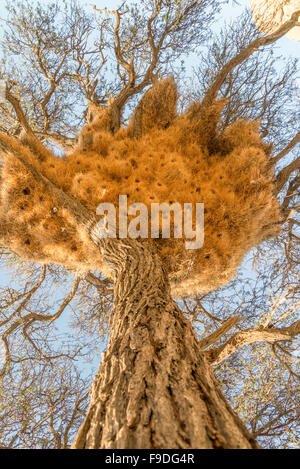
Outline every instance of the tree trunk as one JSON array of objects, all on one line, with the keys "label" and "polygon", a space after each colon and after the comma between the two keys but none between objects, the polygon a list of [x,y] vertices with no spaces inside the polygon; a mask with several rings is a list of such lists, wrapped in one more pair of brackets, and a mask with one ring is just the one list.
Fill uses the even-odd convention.
[{"label": "tree trunk", "polygon": [[128,240],[109,240],[102,251],[113,272],[115,284],[115,303],[110,322],[111,332],[107,349],[92,387],[90,405],[85,419],[72,445],[72,449],[176,449],[257,448],[258,446],[239,419],[228,405],[204,356],[200,350],[192,327],[170,296],[169,284],[159,257],[149,244]]}]

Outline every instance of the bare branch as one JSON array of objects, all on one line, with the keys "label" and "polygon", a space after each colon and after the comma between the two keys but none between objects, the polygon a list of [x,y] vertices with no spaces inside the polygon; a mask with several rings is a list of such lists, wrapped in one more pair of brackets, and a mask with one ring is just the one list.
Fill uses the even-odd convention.
[{"label": "bare branch", "polygon": [[84,279],[90,283],[98,289],[106,292],[107,293],[112,293],[113,289],[109,287],[112,285],[112,284],[110,280],[108,279],[101,279],[91,273],[88,273],[85,277]]},{"label": "bare branch", "polygon": [[218,329],[207,337],[199,341],[199,346],[201,349],[205,349],[211,345],[215,343],[221,338],[231,329],[239,322],[241,321],[241,318],[240,318],[236,316],[229,319]]},{"label": "bare branch", "polygon": [[299,195],[300,178],[300,174],[297,175],[297,176],[290,181],[284,198],[282,203],[281,206],[282,213],[284,217],[283,222],[290,220],[293,215],[297,212],[299,212],[299,205],[298,207],[295,205],[291,205],[291,201],[293,204],[293,200],[295,196]]},{"label": "bare branch", "polygon": [[220,89],[227,77],[234,68],[239,65],[245,61],[255,52],[261,47],[264,47],[272,44],[285,35],[288,31],[294,27],[298,20],[300,9],[292,15],[291,19],[284,24],[276,31],[274,33],[267,36],[258,38],[253,41],[244,49],[238,54],[225,64],[223,68],[219,72],[216,77],[214,81],[203,98],[202,103],[203,106],[209,106],[215,100]]},{"label": "bare branch", "polygon": [[[116,23],[114,31],[115,49],[115,53],[119,71],[119,66],[123,67],[127,75],[127,82],[123,81],[124,87],[114,99],[110,105],[111,126],[111,130],[114,134],[120,128],[121,116],[122,111],[126,103],[131,97],[140,93],[156,79],[155,72],[159,63],[161,53],[167,36],[190,14],[192,10],[198,6],[200,0],[195,0],[183,9],[182,13],[177,17],[171,21],[166,21],[165,27],[157,38],[156,45],[154,39],[154,35],[152,29],[152,24],[162,11],[162,2],[158,0],[153,13],[147,22],[147,37],[145,41],[145,46],[148,42],[151,53],[151,60],[143,74],[142,80],[136,85],[136,75],[134,65],[134,55],[135,47],[133,46],[130,58],[125,59],[121,50],[120,33],[121,15],[126,14],[120,12],[120,9],[111,11],[103,9],[97,9],[94,5],[93,8],[100,13],[108,13],[116,16]],[[168,5],[167,19],[171,6],[171,1]]]},{"label": "bare branch", "polygon": [[6,89],[6,98],[8,102],[12,105],[15,111],[19,121],[25,132],[30,136],[35,138],[35,135],[30,126],[24,113],[19,100],[12,94],[8,87]]},{"label": "bare branch", "polygon": [[300,333],[300,321],[297,321],[289,327],[274,329],[275,328],[255,329],[250,329],[245,331],[239,332],[231,337],[225,344],[215,349],[209,350],[206,353],[208,359],[210,363],[215,365],[221,362],[230,356],[242,347],[255,342],[262,342],[275,343],[281,341],[291,340]]},{"label": "bare branch", "polygon": [[275,164],[281,159],[289,153],[300,141],[300,131],[298,131],[298,132],[295,136],[281,152],[277,155],[271,159],[271,163],[274,164]]},{"label": "bare branch", "polygon": [[282,189],[287,182],[288,182],[289,178],[293,172],[299,170],[300,168],[300,157],[298,157],[298,158],[282,169],[276,177],[275,189],[275,193],[278,194]]},{"label": "bare branch", "polygon": [[0,326],[2,327],[9,322],[12,317],[20,313],[25,306],[34,294],[39,288],[44,281],[45,280],[46,272],[46,266],[42,266],[40,277],[39,279],[36,283],[29,291],[22,295],[20,295],[13,301],[15,302],[22,298],[23,297],[25,297],[19,305],[17,309],[13,312],[11,316],[5,320],[0,322]]}]

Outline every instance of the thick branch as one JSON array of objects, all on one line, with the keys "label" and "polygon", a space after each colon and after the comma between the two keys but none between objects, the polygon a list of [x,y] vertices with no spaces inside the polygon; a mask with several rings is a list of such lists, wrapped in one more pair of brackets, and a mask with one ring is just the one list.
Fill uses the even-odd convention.
[{"label": "thick branch", "polygon": [[295,136],[284,149],[273,158],[271,159],[271,163],[274,164],[275,164],[281,159],[289,153],[300,141],[300,131],[298,131],[298,132]]},{"label": "thick branch", "polygon": [[256,342],[263,342],[274,343],[281,341],[291,340],[300,333],[300,320],[288,327],[275,329],[271,328],[261,329],[251,329],[241,332],[239,332],[231,337],[225,344],[215,349],[209,350],[206,353],[208,359],[210,363],[215,365],[221,362],[230,356],[243,346]]},{"label": "thick branch", "polygon": [[207,337],[202,340],[199,341],[199,346],[201,349],[205,349],[211,345],[215,343],[222,337],[240,321],[241,321],[241,318],[237,317],[233,317],[228,320],[218,329]]},{"label": "thick branch", "polygon": [[89,272],[85,277],[84,279],[95,287],[102,294],[110,294],[113,292],[112,283],[108,278],[102,279],[97,277],[93,274]]},{"label": "thick branch", "polygon": [[291,201],[293,203],[293,198],[299,194],[300,178],[300,172],[295,178],[290,181],[287,189],[286,194],[282,203],[281,206],[282,213],[284,217],[284,221],[286,221],[291,218],[291,217],[295,212],[299,211],[299,206],[298,208],[295,206],[291,205]]},{"label": "thick branch", "polygon": [[33,137],[35,137],[34,133],[31,128],[24,113],[19,100],[10,92],[8,88],[6,90],[6,98],[8,102],[12,105],[15,111],[19,121],[22,127],[26,133]]},{"label": "thick branch", "polygon": [[280,171],[276,177],[275,190],[277,195],[280,191],[281,191],[284,186],[293,172],[299,170],[300,168],[300,157],[297,158],[297,159],[293,161],[287,166]]},{"label": "thick branch", "polygon": [[57,133],[53,133],[41,132],[39,131],[35,133],[37,137],[41,138],[43,140],[47,139],[60,146],[64,149],[68,149],[69,150],[73,148],[77,143],[78,139],[74,137],[68,137],[64,135]]},{"label": "thick branch", "polygon": [[[195,0],[183,9],[182,13],[171,22],[166,21],[166,25],[157,40],[155,44],[152,26],[155,20],[162,11],[162,2],[159,0],[155,5],[155,10],[152,15],[148,20],[147,25],[147,38],[145,42],[149,44],[151,52],[151,59],[140,83],[136,84],[136,75],[134,65],[134,48],[130,59],[126,61],[121,51],[120,32],[121,14],[120,9],[111,11],[99,9],[92,5],[94,9],[100,13],[105,12],[116,16],[116,25],[114,30],[115,50],[118,66],[122,66],[126,72],[128,79],[124,87],[116,97],[110,106],[111,124],[111,131],[114,133],[120,128],[121,114],[124,107],[127,102],[131,97],[140,93],[148,86],[152,83],[155,78],[155,70],[159,64],[160,56],[163,46],[168,34],[190,14],[192,10],[198,6],[200,0]],[[168,2],[170,8],[172,2]]]},{"label": "thick branch", "polygon": [[256,51],[261,47],[268,46],[275,42],[282,37],[289,31],[294,27],[298,20],[300,13],[300,9],[292,15],[291,19],[284,24],[276,31],[272,34],[262,37],[258,38],[253,41],[244,49],[238,54],[229,61],[224,66],[217,75],[214,81],[206,93],[203,99],[202,104],[203,106],[207,106],[211,105],[216,98],[218,93],[221,88],[227,77],[234,68],[239,65],[245,61]]}]

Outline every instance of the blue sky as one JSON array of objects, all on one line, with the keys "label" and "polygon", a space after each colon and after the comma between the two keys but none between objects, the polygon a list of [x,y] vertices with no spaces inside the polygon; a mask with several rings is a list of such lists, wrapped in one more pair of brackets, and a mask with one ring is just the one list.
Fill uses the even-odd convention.
[{"label": "blue sky", "polygon": [[[220,16],[219,21],[216,22],[213,29],[216,33],[224,24],[224,22],[228,22],[239,16],[245,8],[249,7],[249,0],[229,0],[227,4],[223,8],[222,14]],[[296,57],[300,60],[300,42],[293,41],[286,37],[283,37],[275,44],[279,55]],[[96,5],[97,8],[102,8],[115,9],[123,2],[120,0],[93,0],[89,1],[83,0],[78,0],[79,3],[92,11],[92,5]],[[188,69],[196,65],[195,60],[196,58],[194,54],[184,62],[187,68]],[[0,0],[0,18],[5,18],[6,16],[5,6],[6,0]],[[50,4],[53,0],[42,0],[42,4]],[[300,87],[300,76],[299,78],[299,89]],[[128,4],[131,0],[127,0]]]},{"label": "blue sky", "polygon": [[[216,23],[214,28],[216,33],[225,21],[229,21],[240,15],[246,7],[249,7],[249,0],[229,0],[228,4],[223,7],[222,15],[220,16],[220,20]],[[300,42],[293,41],[285,37],[280,39],[277,43],[278,51],[285,55],[289,55],[300,58]],[[92,5],[95,4],[97,8],[104,8],[113,9],[118,7],[122,2],[119,0],[96,0],[89,2],[82,0],[78,0],[80,4],[81,4],[92,11]],[[6,14],[5,9],[5,0],[0,0],[0,17],[5,18]],[[42,0],[42,3],[47,4],[51,3],[53,0]]]},{"label": "blue sky", "polygon": [[[228,4],[224,6],[221,17],[220,18],[220,22],[216,23],[216,30],[225,21],[232,19],[240,14],[245,9],[243,8],[249,7],[249,0],[229,0]],[[283,53],[296,56],[300,58],[300,42],[293,41],[285,37],[279,40],[278,44]],[[91,0],[90,2],[85,0],[78,0],[80,4],[85,5],[87,8],[93,10],[91,5],[95,4],[97,8],[104,8],[113,9],[118,7],[122,2],[121,0]],[[5,0],[0,0],[0,17],[5,18]],[[48,4],[52,2],[52,0],[42,0],[42,4]]]}]

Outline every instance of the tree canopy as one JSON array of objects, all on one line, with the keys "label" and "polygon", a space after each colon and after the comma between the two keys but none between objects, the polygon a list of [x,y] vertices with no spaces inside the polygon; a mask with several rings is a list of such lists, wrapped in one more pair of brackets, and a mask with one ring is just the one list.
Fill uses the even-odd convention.
[{"label": "tree canopy", "polygon": [[[227,4],[220,1],[165,0],[125,2],[116,10],[85,7],[75,0],[47,2],[7,2],[2,28],[0,77],[5,84],[5,97],[0,102],[1,202],[1,264],[2,270],[0,315],[1,347],[0,447],[5,448],[68,448],[87,410],[91,377],[87,371],[105,345],[113,299],[112,281],[99,253],[68,212],[73,196],[88,210],[95,211],[100,190],[103,201],[113,201],[117,194],[140,195],[140,201],[185,202],[187,193],[196,200],[202,197],[208,210],[209,244],[203,246],[196,263],[193,252],[183,259],[182,241],[158,240],[159,250],[182,312],[192,322],[202,349],[211,363],[227,397],[253,434],[264,447],[295,447],[299,438],[297,423],[299,415],[299,372],[295,337],[300,333],[298,268],[299,248],[299,99],[297,87],[297,59],[278,57],[276,44],[298,21],[299,11],[266,37],[258,32],[249,10],[213,34],[212,28]],[[186,70],[186,60],[192,54],[198,58],[194,70]],[[94,153],[102,153],[101,168],[94,166]],[[85,212],[76,209],[80,220],[85,222]],[[135,151],[141,159],[125,160]],[[154,154],[154,164],[147,163]]]}]

